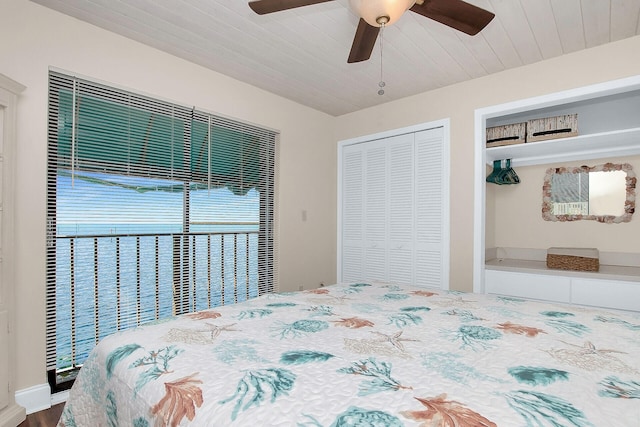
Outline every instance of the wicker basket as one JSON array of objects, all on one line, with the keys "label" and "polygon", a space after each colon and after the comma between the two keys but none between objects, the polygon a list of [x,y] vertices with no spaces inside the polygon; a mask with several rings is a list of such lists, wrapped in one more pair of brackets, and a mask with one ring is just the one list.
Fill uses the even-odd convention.
[{"label": "wicker basket", "polygon": [[578,114],[566,115],[529,120],[527,123],[527,132],[526,141],[527,143],[532,142],[576,136],[578,135]]},{"label": "wicker basket", "polygon": [[487,128],[486,133],[486,148],[501,146],[525,143],[526,137],[526,122],[518,123]]},{"label": "wicker basket", "polygon": [[580,271],[599,271],[599,253],[597,249],[591,248],[564,248],[552,247],[547,250],[546,264],[548,268],[553,269]]}]

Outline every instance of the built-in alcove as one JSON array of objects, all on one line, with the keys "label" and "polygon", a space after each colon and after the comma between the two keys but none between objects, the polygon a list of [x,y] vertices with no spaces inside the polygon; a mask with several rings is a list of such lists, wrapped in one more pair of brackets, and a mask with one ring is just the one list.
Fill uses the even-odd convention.
[{"label": "built-in alcove", "polygon": [[[628,304],[627,301],[640,301],[640,256],[634,236],[640,235],[640,219],[637,215],[629,222],[618,224],[605,224],[594,221],[554,222],[544,221],[541,214],[543,184],[546,171],[551,167],[577,167],[608,162],[631,163],[636,171],[640,165],[640,86],[640,76],[476,110],[476,193],[474,263],[474,292],[486,292],[640,311],[640,302]],[[490,127],[565,114],[578,114],[578,136],[544,141],[489,148],[485,147],[485,129]],[[599,248],[601,256],[601,269],[597,274],[546,269],[546,249],[554,246],[585,247]],[[520,178],[519,185],[499,186],[484,182],[493,160],[510,159]]]}]

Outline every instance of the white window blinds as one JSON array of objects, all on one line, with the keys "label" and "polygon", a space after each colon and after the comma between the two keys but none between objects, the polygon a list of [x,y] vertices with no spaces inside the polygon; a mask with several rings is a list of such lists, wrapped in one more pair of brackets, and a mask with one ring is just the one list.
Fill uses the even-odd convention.
[{"label": "white window blinds", "polygon": [[105,335],[155,319],[240,301],[277,290],[277,261],[274,255],[276,133],[216,115],[52,71],[49,76],[47,215],[47,369],[59,372],[79,366],[93,346]]}]

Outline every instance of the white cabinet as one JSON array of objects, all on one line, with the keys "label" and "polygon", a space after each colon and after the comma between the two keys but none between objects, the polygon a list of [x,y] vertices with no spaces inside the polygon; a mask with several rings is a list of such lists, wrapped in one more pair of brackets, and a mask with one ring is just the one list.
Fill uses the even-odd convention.
[{"label": "white cabinet", "polygon": [[485,275],[485,284],[487,293],[519,297],[526,298],[562,302],[567,303],[571,302],[571,279],[567,277],[504,271],[486,270]]},{"label": "white cabinet", "polygon": [[640,281],[636,282],[630,281],[592,278],[574,277],[567,275],[542,274],[486,269],[485,274],[486,293],[525,298],[625,310],[640,311]]},{"label": "white cabinet", "polygon": [[17,95],[24,87],[0,74],[0,427],[14,427],[25,419],[25,409],[15,403],[15,388],[13,375],[15,363],[17,356],[15,352],[14,300],[13,259],[14,248],[13,237],[13,196],[14,192],[13,167],[15,136],[15,127]]},{"label": "white cabinet", "polygon": [[577,304],[636,311],[640,311],[640,282],[589,279],[579,278],[572,278],[572,302]]},{"label": "white cabinet", "polygon": [[339,223],[338,278],[340,282],[380,281],[404,284],[417,284],[440,288],[447,287],[448,236],[446,226],[448,219],[448,200],[447,193],[448,179],[444,127],[439,127],[364,140],[342,142],[339,151]]}]

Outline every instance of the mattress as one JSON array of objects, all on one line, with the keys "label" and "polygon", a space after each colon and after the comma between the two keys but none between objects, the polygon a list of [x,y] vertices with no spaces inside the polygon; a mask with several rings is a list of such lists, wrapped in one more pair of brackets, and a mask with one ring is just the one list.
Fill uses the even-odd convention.
[{"label": "mattress", "polygon": [[63,411],[59,426],[303,426],[307,427],[370,426],[640,426],[640,314],[523,300],[516,298],[431,290],[426,288],[388,284],[359,283],[330,286],[303,292],[270,294],[246,302],[180,316],[111,335],[100,342],[81,369]]}]

